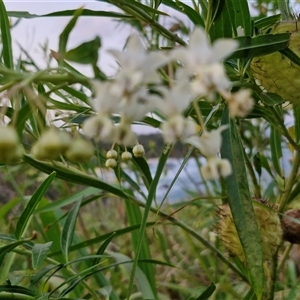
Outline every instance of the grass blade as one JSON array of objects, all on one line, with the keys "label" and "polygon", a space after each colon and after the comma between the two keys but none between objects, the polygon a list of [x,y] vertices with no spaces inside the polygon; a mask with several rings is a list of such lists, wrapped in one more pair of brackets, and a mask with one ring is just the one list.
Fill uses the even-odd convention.
[{"label": "grass blade", "polygon": [[65,258],[66,262],[68,262],[68,259],[69,249],[72,243],[73,238],[75,229],[76,222],[81,202],[82,201],[78,201],[73,207],[70,211],[65,221],[61,236],[61,246],[62,252]]},{"label": "grass blade", "polygon": [[55,177],[56,176],[56,172],[52,172],[45,180],[35,192],[27,204],[18,221],[16,227],[15,235],[17,239],[20,239],[26,227],[30,217],[33,213],[36,207],[45,194],[48,188]]},{"label": "grass blade", "polygon": [[242,146],[236,124],[234,119],[230,119],[228,113],[228,109],[225,109],[222,121],[223,124],[228,124],[229,128],[224,132],[223,136],[224,140],[222,144],[221,153],[223,158],[227,158],[231,163],[233,171],[231,175],[225,178],[228,196],[228,200],[233,217],[233,220],[239,236],[243,249],[245,257],[251,285],[258,299],[261,299],[262,293],[264,289],[264,280],[263,257],[260,233],[256,219],[249,190],[248,181],[246,172]]}]

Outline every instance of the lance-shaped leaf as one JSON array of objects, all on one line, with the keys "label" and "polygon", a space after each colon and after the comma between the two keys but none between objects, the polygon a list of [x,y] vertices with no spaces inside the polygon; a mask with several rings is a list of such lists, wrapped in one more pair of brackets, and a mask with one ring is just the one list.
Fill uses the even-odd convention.
[{"label": "lance-shaped leaf", "polygon": [[15,235],[17,239],[20,239],[26,227],[30,217],[33,213],[36,207],[45,194],[48,188],[55,177],[56,176],[56,172],[52,172],[45,180],[35,192],[27,204],[18,221],[16,227]]},{"label": "lance-shaped leaf", "polygon": [[32,249],[32,265],[33,269],[37,269],[41,264],[47,256],[48,251],[49,251],[52,244],[52,241],[51,241],[44,244],[35,244]]},{"label": "lance-shaped leaf", "polygon": [[[281,51],[287,48],[289,44],[290,38],[290,33],[281,33],[279,34],[270,34],[260,35],[256,37],[244,36],[235,38],[239,43],[239,47],[229,58],[246,58],[244,59],[260,56],[266,55],[277,51]],[[292,51],[287,52],[292,56],[290,53]]]},{"label": "lance-shaped leaf", "polygon": [[244,252],[247,268],[251,285],[258,299],[261,299],[262,294],[264,287],[264,280],[263,257],[260,233],[255,214],[249,189],[242,146],[239,134],[234,120],[229,118],[227,107],[223,113],[222,124],[228,124],[228,130],[223,132],[223,141],[221,151],[222,158],[226,158],[231,162],[232,168],[232,174],[225,178],[228,200],[232,214],[234,223]]},{"label": "lance-shaped leaf", "polygon": [[77,47],[66,52],[63,56],[64,59],[82,64],[96,64],[98,60],[98,51],[101,46],[101,42],[99,37],[94,38],[96,39],[83,43]]},{"label": "lance-shaped leaf", "polygon": [[12,40],[10,30],[10,26],[8,17],[6,9],[3,1],[1,0],[0,1],[0,19],[1,41],[2,53],[4,64],[7,68],[13,69],[13,61],[12,44]]},{"label": "lance-shaped leaf", "polygon": [[68,214],[66,219],[64,225],[61,236],[61,246],[62,252],[66,260],[66,262],[68,262],[68,258],[69,250],[70,246],[71,246],[74,235],[75,227],[78,214],[81,203],[81,201],[78,201],[73,207]]}]

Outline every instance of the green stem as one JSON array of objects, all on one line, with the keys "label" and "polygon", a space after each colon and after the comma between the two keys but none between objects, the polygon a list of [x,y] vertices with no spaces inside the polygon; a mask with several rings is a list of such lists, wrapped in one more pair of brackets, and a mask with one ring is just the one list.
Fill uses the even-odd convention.
[{"label": "green stem", "polygon": [[289,0],[278,0],[278,6],[281,13],[282,21],[292,20],[291,19],[291,14],[289,6]]},{"label": "green stem", "polygon": [[[235,264],[234,264],[218,249],[212,244],[204,238],[196,231],[181,221],[170,215],[161,211],[151,207],[151,211],[162,218],[170,221],[178,226],[188,233],[200,242],[208,249],[209,249],[213,252],[231,269],[242,278],[245,282],[249,282],[249,281],[248,277],[237,268]],[[144,202],[134,199],[134,203],[135,201],[139,206],[144,207],[147,205]]]},{"label": "green stem", "polygon": [[267,300],[273,300],[274,298],[275,288],[277,275],[278,269],[278,256],[279,248],[281,247],[278,247],[272,258],[271,267],[271,275],[269,279],[267,292],[266,299]]},{"label": "green stem", "polygon": [[252,165],[246,152],[244,147],[242,147],[246,164],[248,171],[254,187],[255,192],[255,198],[260,200],[261,196],[260,186],[256,178],[255,173],[253,169]]},{"label": "green stem", "polygon": [[284,124],[283,120],[276,110],[275,108],[270,106],[269,108],[272,112],[275,118],[276,124],[273,125],[279,125],[281,132],[286,138],[290,144],[291,144],[294,149],[299,149],[299,146],[294,140],[291,136],[286,127]]},{"label": "green stem", "polygon": [[300,150],[296,150],[295,156],[293,162],[292,169],[288,178],[286,182],[286,184],[280,199],[279,202],[279,208],[278,212],[281,213],[283,213],[288,202],[289,197],[292,190],[297,177],[300,164]]},{"label": "green stem", "polygon": [[[101,300],[101,298],[94,290],[85,280],[81,280],[82,285],[89,291],[92,297],[92,299],[97,300]],[[12,251],[14,252],[21,255],[31,256],[32,255],[32,251],[24,249],[18,248],[16,248]],[[70,277],[75,275],[78,273],[75,271],[69,265],[64,267],[66,272]],[[60,265],[61,263],[51,258],[48,257],[44,260],[51,264],[56,265]]]}]

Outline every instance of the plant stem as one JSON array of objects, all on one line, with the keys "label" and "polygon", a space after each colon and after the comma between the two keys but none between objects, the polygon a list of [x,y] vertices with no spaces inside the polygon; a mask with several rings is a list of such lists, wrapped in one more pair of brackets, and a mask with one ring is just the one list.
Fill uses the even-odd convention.
[{"label": "plant stem", "polygon": [[[240,276],[245,282],[249,282],[249,281],[248,277],[244,274],[237,268],[235,264],[234,264],[218,249],[212,244],[204,238],[196,231],[181,221],[168,214],[165,213],[152,207],[151,206],[151,211],[167,220],[171,221],[172,223],[177,225],[181,228],[199,241],[206,247],[215,253],[226,265]],[[136,199],[134,201],[140,206],[145,207],[145,203]]]},{"label": "plant stem", "polygon": [[[90,293],[94,300],[101,300],[100,296],[96,293],[92,287],[84,280],[81,280],[81,282]],[[18,248],[16,248],[12,251],[18,254],[30,256],[32,255],[32,251],[24,249]],[[68,265],[69,266],[65,266],[65,270],[70,277],[76,275],[77,273]],[[56,265],[58,265],[62,264],[57,261],[51,258],[48,257],[44,259],[48,262],[51,264]]]},{"label": "plant stem", "polygon": [[300,165],[300,150],[296,150],[295,152],[296,152],[293,162],[292,169],[288,178],[284,189],[280,199],[279,202],[279,207],[278,211],[279,213],[283,213],[286,206],[288,202],[289,197],[292,190],[298,174],[298,170]]},{"label": "plant stem", "polygon": [[244,156],[247,168],[253,184],[255,192],[254,191],[256,200],[261,198],[261,196],[260,186],[257,180],[251,163],[249,159],[248,155],[247,155],[244,147],[242,147],[244,154]]},{"label": "plant stem", "polygon": [[275,288],[277,276],[278,266],[278,256],[279,248],[281,247],[278,247],[272,258],[271,267],[271,272],[268,284],[268,288],[266,298],[266,300],[273,300],[274,298]]}]

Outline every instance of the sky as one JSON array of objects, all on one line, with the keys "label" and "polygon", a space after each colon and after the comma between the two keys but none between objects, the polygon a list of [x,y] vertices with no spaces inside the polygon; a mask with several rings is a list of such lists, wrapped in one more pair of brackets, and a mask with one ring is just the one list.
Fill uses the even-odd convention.
[{"label": "sky", "polygon": [[[109,76],[113,75],[117,69],[117,65],[113,57],[107,53],[107,49],[122,49],[125,43],[127,38],[133,31],[129,26],[120,25],[115,19],[100,17],[80,17],[68,40],[67,49],[71,49],[86,41],[93,40],[96,36],[100,36],[102,45],[100,51],[98,64],[105,74]],[[43,18],[23,19],[11,30],[12,34],[14,57],[18,58],[21,53],[19,45],[21,45],[30,55],[42,70],[46,65],[41,45],[48,41],[48,45],[49,49],[56,51],[58,50],[58,40],[61,32],[72,17],[41,17]],[[120,11],[115,6],[97,1],[73,1],[68,0],[60,1],[30,0],[32,1],[18,0],[20,1],[3,0],[7,11],[25,11],[34,14],[40,15],[63,10],[77,9],[83,6],[87,9],[95,10],[114,11]],[[175,18],[184,19],[183,15],[166,7],[165,11],[170,15],[170,24],[177,22]],[[93,73],[90,66],[76,65],[74,66],[87,76],[92,77]],[[156,129],[134,126],[134,131],[147,134],[157,132]],[[16,19],[12,18],[12,23],[16,22]]]},{"label": "sky", "polygon": [[[97,36],[101,37],[102,44],[98,65],[104,70],[107,75],[113,75],[117,67],[113,58],[107,52],[108,49],[122,49],[125,43],[126,39],[133,31],[130,27],[119,23],[114,19],[102,17],[80,17],[75,27],[70,36],[68,43],[67,48],[71,49],[86,41],[92,40]],[[14,56],[17,57],[20,53],[18,43],[35,58],[39,61],[42,68],[43,66],[43,57],[40,45],[48,41],[49,45],[49,49],[56,51],[58,48],[58,41],[59,35],[69,21],[71,17],[43,17],[32,19],[22,19],[19,24],[12,29],[12,37],[14,44]],[[40,15],[62,10],[77,9],[83,6],[88,9],[94,10],[115,11],[120,11],[115,6],[105,3],[97,1],[72,1],[68,0],[60,1],[30,0],[32,1],[18,0],[3,0],[7,11],[26,11],[31,13]],[[176,22],[176,18],[183,18],[183,15],[173,10],[167,8],[167,11],[170,15],[170,23]],[[87,76],[92,75],[90,67],[79,67]]]}]

